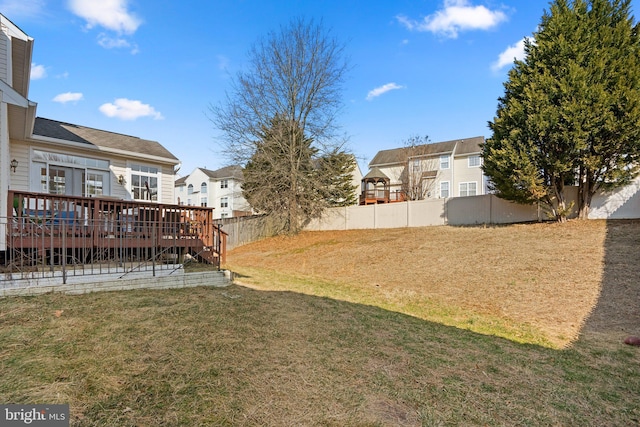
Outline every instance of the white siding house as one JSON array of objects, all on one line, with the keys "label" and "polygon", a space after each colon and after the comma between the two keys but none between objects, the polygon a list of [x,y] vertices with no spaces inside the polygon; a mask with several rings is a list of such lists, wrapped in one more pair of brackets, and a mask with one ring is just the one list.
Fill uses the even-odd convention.
[{"label": "white siding house", "polygon": [[[8,217],[8,191],[14,191],[85,197],[106,197],[115,199],[172,203],[174,199],[174,169],[181,162],[158,142],[44,118],[36,117],[37,104],[28,99],[32,58],[33,40],[7,18],[0,14],[0,219]],[[0,232],[0,252],[6,247],[4,235]]]},{"label": "white siding house", "polygon": [[210,207],[214,207],[214,219],[248,215],[252,210],[242,195],[242,168],[238,166],[229,166],[216,170],[210,170],[203,168],[197,168],[190,174],[175,181],[175,203],[180,205]]},{"label": "white siding house", "polygon": [[[481,146],[484,141],[484,136],[433,143],[408,148],[406,147],[379,151],[369,164],[370,171],[362,180],[360,204],[383,203],[413,199],[444,198],[469,196],[486,194],[485,178],[482,171]],[[407,191],[412,191],[414,196],[407,195]]]}]

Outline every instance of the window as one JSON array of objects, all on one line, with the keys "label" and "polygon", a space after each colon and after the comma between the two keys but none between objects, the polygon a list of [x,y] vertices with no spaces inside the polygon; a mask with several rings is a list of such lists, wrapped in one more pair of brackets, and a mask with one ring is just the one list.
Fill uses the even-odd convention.
[{"label": "window", "polygon": [[450,161],[450,156],[448,155],[441,155],[440,158],[440,169],[449,169]]},{"label": "window", "polygon": [[157,167],[153,167],[136,164],[131,164],[131,190],[134,200],[143,200],[158,201],[158,191],[159,171]]},{"label": "window", "polygon": [[201,201],[200,205],[203,207],[207,207],[207,197],[201,197]]},{"label": "window", "polygon": [[221,189],[225,189],[228,188],[228,180],[224,179],[226,180],[221,180],[220,182],[221,186],[220,187]]},{"label": "window", "polygon": [[421,170],[421,166],[420,161],[419,159],[415,159],[411,161],[412,168],[411,166],[411,168],[413,173],[419,173]]},{"label": "window", "polygon": [[449,196],[449,183],[448,181],[444,181],[440,183],[440,197],[443,198],[448,198]]},{"label": "window", "polygon": [[56,166],[49,166],[49,194],[55,194],[62,195],[66,194],[67,184],[68,181],[67,172],[69,168],[60,167]]},{"label": "window", "polygon": [[207,184],[206,182],[202,182],[201,185],[201,194],[207,194]]},{"label": "window", "polygon": [[193,194],[193,188],[194,188],[192,184],[189,184],[187,188],[187,194]]},{"label": "window", "polygon": [[110,180],[109,161],[86,157],[37,150],[33,150],[30,187],[33,191],[64,195],[84,196],[93,195],[110,195],[109,184]]},{"label": "window", "polygon": [[477,182],[464,182],[459,184],[459,193],[460,197],[473,196],[477,195]]},{"label": "window", "polygon": [[228,197],[222,197],[220,200],[220,207],[223,208],[228,208]]},{"label": "window", "polygon": [[85,180],[86,195],[90,195],[94,196],[103,195],[105,186],[104,177],[104,173],[98,173],[90,171],[87,171],[83,178],[84,182]]},{"label": "window", "polygon": [[229,214],[227,213],[221,213],[221,218],[228,218],[229,216]]},{"label": "window", "polygon": [[481,164],[481,157],[478,155],[468,156],[468,167],[470,168],[475,167],[479,167]]}]

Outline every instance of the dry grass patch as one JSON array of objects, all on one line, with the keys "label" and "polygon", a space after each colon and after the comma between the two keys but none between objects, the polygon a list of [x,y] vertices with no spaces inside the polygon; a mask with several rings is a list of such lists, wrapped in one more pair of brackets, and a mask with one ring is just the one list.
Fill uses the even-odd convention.
[{"label": "dry grass patch", "polygon": [[[637,240],[640,235],[640,223],[593,221],[576,221],[565,224],[533,224],[487,227],[434,227],[382,230],[361,230],[326,232],[306,232],[293,238],[280,237],[265,240],[237,248],[229,254],[227,267],[239,273],[239,281],[264,290],[291,290],[380,306],[430,320],[479,332],[495,334],[519,341],[562,347],[577,339],[585,322],[598,304],[605,274],[605,267],[624,264],[627,269],[627,286],[637,290],[636,278],[640,273],[640,268],[630,263],[637,251],[618,241],[624,237]],[[624,331],[618,330],[615,339],[620,339]],[[615,250],[616,245],[625,245],[623,250]]]},{"label": "dry grass patch", "polygon": [[[157,291],[145,290],[70,296],[56,294],[0,300],[0,403],[70,403],[73,426],[293,426],[596,425],[623,426],[640,424],[640,350],[623,344],[619,336],[640,327],[637,307],[640,222],[619,222],[607,225],[598,222],[558,228],[552,225],[498,227],[493,230],[500,240],[480,228],[400,230],[385,232],[309,233],[293,239],[273,239],[232,252],[230,261],[257,265],[281,260],[269,268],[241,267],[252,276],[241,278],[271,292],[238,286]],[[447,292],[447,281],[413,269],[423,280],[414,284],[408,271],[382,261],[361,265],[357,248],[376,251],[376,259],[417,262],[413,254],[431,254],[458,271],[460,290]],[[550,329],[540,332],[550,319],[567,319],[571,316],[555,312],[543,304],[553,304],[557,311],[567,310],[584,323],[579,340],[561,350],[513,341],[541,341],[554,336]],[[550,298],[534,286],[553,291],[549,282],[585,286],[587,296],[598,289],[597,303],[586,296],[558,290]],[[495,308],[503,306],[517,314],[520,306],[532,314],[546,313],[542,319],[514,320]],[[520,273],[512,264],[537,256],[549,265],[534,271],[533,262]],[[562,253],[572,238],[581,243],[583,260]],[[396,254],[399,244],[394,239],[416,236],[402,256]],[[596,272],[601,282],[586,286],[577,277]],[[481,242],[482,251],[471,245],[466,252],[447,242]],[[491,258],[492,270],[483,268],[474,251]],[[482,334],[445,325],[446,321],[483,330]],[[505,294],[514,301],[498,302],[482,293],[493,292],[497,300]],[[495,289],[502,280],[515,281],[499,292]],[[528,308],[518,297],[533,301],[541,307]],[[450,255],[462,257],[460,264],[448,260]],[[435,274],[430,262],[420,266]],[[488,286],[477,274],[488,275]],[[503,279],[491,280],[491,270]],[[562,305],[579,302],[579,309]],[[496,330],[510,339],[494,337]],[[558,256],[542,255],[545,248]],[[461,272],[475,275],[466,281]],[[438,240],[437,231],[450,238]]]},{"label": "dry grass patch", "polygon": [[[0,341],[4,346],[0,358],[0,401],[15,403],[70,403],[73,426],[282,426],[557,425],[634,425],[640,420],[637,392],[640,387],[640,354],[635,349],[621,344],[612,349],[580,344],[564,351],[528,345],[445,326],[371,306],[289,292],[265,292],[234,286],[222,289],[202,288],[162,291],[129,291],[77,296],[48,295],[0,300]],[[56,310],[65,310],[58,318]]]}]

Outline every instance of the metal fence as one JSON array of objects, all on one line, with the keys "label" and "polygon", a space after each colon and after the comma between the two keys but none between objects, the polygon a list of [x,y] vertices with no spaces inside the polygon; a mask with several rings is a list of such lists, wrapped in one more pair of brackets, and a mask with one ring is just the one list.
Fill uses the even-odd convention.
[{"label": "metal fence", "polygon": [[220,254],[224,252],[225,235],[216,226],[206,245],[201,238],[201,224],[178,221],[142,221],[132,217],[122,215],[116,218],[71,220],[64,218],[18,217],[0,218],[0,234],[4,250],[0,250],[0,281],[11,281],[25,279],[61,278],[62,283],[67,283],[68,278],[75,276],[100,275],[109,274],[122,278],[134,273],[145,272],[150,275],[169,274],[183,267],[185,263],[203,262],[218,270],[220,266]]}]

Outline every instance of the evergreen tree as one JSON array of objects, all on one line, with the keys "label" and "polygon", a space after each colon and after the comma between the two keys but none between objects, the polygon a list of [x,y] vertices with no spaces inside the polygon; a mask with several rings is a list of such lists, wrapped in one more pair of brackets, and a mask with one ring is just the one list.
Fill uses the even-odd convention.
[{"label": "evergreen tree", "polygon": [[586,218],[593,194],[600,189],[612,189],[626,184],[637,175],[640,150],[640,50],[638,27],[630,13],[630,0],[556,0],[551,4],[550,13],[545,13],[533,39],[525,42],[525,60],[516,62],[505,85],[505,95],[499,99],[497,115],[489,125],[493,133],[483,147],[484,169],[498,195],[506,199],[521,203],[542,202],[556,219],[563,222],[572,207],[565,202],[565,185],[577,183],[579,190],[578,211],[581,218]]},{"label": "evergreen tree", "polygon": [[354,156],[341,150],[335,150],[320,157],[318,163],[316,174],[318,182],[324,182],[320,189],[323,198],[329,207],[349,206],[356,204],[358,200],[355,191],[358,186],[353,184],[353,173],[356,167],[356,161]]},{"label": "evergreen tree", "polygon": [[326,204],[317,202],[322,199],[319,189],[322,184],[318,182],[313,163],[313,158],[317,151],[312,145],[312,140],[306,137],[296,122],[277,117],[271,121],[271,126],[264,129],[255,145],[255,152],[246,164],[244,172],[243,195],[250,205],[257,211],[271,215],[275,233],[294,233],[300,230],[306,220],[319,215]]}]

